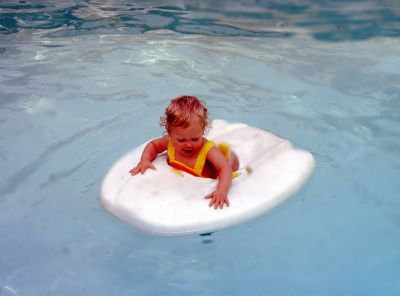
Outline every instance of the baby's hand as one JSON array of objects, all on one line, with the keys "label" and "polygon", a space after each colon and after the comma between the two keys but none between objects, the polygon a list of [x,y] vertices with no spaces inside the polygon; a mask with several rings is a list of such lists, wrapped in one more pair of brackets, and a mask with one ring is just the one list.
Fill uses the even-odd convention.
[{"label": "baby's hand", "polygon": [[215,209],[219,208],[222,209],[225,203],[229,208],[229,201],[227,196],[227,192],[218,189],[213,192],[209,194],[204,198],[207,199],[211,199],[210,203],[209,204],[210,207],[214,206],[214,210]]},{"label": "baby's hand", "polygon": [[152,163],[151,161],[147,160],[141,160],[137,165],[137,166],[130,170],[129,173],[133,176],[137,175],[139,172],[143,175],[145,171],[149,168],[155,170],[157,170],[156,169]]}]

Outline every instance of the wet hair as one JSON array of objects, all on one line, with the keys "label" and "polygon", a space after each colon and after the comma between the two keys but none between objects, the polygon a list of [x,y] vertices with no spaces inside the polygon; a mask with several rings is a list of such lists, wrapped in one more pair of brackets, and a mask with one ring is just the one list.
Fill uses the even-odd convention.
[{"label": "wet hair", "polygon": [[206,132],[210,126],[210,123],[208,117],[208,111],[206,107],[204,102],[194,96],[180,96],[171,100],[170,104],[169,104],[165,110],[165,116],[160,118],[160,125],[164,127],[167,132],[169,132],[171,127],[181,127],[185,128],[189,126],[191,118],[194,116],[198,116],[203,124],[203,128]]}]

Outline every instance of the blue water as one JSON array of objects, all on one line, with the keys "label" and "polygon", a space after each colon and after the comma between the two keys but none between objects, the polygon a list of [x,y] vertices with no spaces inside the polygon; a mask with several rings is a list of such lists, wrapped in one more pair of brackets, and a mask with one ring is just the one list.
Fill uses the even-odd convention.
[{"label": "blue water", "polygon": [[[400,175],[400,5],[397,1],[285,1],[144,1],[131,4],[121,1],[0,1],[0,295],[281,295],[400,295],[400,206],[398,182]],[[168,238],[148,236],[114,218],[102,209],[98,200],[101,181],[110,166],[125,153],[150,138],[162,134],[157,122],[169,99],[181,94],[194,94],[206,101],[212,118],[242,122],[268,130],[292,141],[296,147],[310,150],[316,158],[316,168],[311,178],[302,189],[286,202],[261,217],[244,224],[203,237],[198,235]]]}]

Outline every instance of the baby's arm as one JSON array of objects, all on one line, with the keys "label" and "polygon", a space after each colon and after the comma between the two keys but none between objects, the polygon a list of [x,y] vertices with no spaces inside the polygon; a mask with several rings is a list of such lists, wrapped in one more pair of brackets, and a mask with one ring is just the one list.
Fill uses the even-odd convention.
[{"label": "baby's arm", "polygon": [[233,171],[231,166],[225,156],[215,147],[214,147],[209,150],[207,156],[207,160],[213,165],[217,172],[218,178],[218,184],[216,190],[211,193],[204,198],[211,199],[209,206],[214,206],[215,210],[219,207],[222,209],[225,203],[229,207],[229,201],[227,196],[232,182],[232,177]]},{"label": "baby's arm", "polygon": [[158,154],[164,152],[168,147],[168,137],[167,135],[162,137],[154,139],[147,144],[144,149],[140,160],[138,164],[132,169],[128,172],[133,176],[138,174],[140,172],[142,175],[149,168],[154,170],[156,169],[152,163],[152,161],[156,158]]}]

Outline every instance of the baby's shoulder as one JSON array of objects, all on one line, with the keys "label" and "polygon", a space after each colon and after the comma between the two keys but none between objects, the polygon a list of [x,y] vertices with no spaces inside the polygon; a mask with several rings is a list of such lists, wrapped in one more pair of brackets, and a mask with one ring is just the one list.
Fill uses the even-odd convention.
[{"label": "baby's shoulder", "polygon": [[210,153],[212,154],[218,152],[217,144],[214,142],[210,140],[205,139],[202,149],[207,155],[208,157]]},{"label": "baby's shoulder", "polygon": [[203,138],[204,142],[203,140],[204,145],[210,145],[214,144],[215,146],[215,142],[204,137]]},{"label": "baby's shoulder", "polygon": [[157,151],[165,151],[167,149],[169,141],[169,136],[167,135],[165,135],[163,136],[152,140],[153,145],[155,145]]}]

